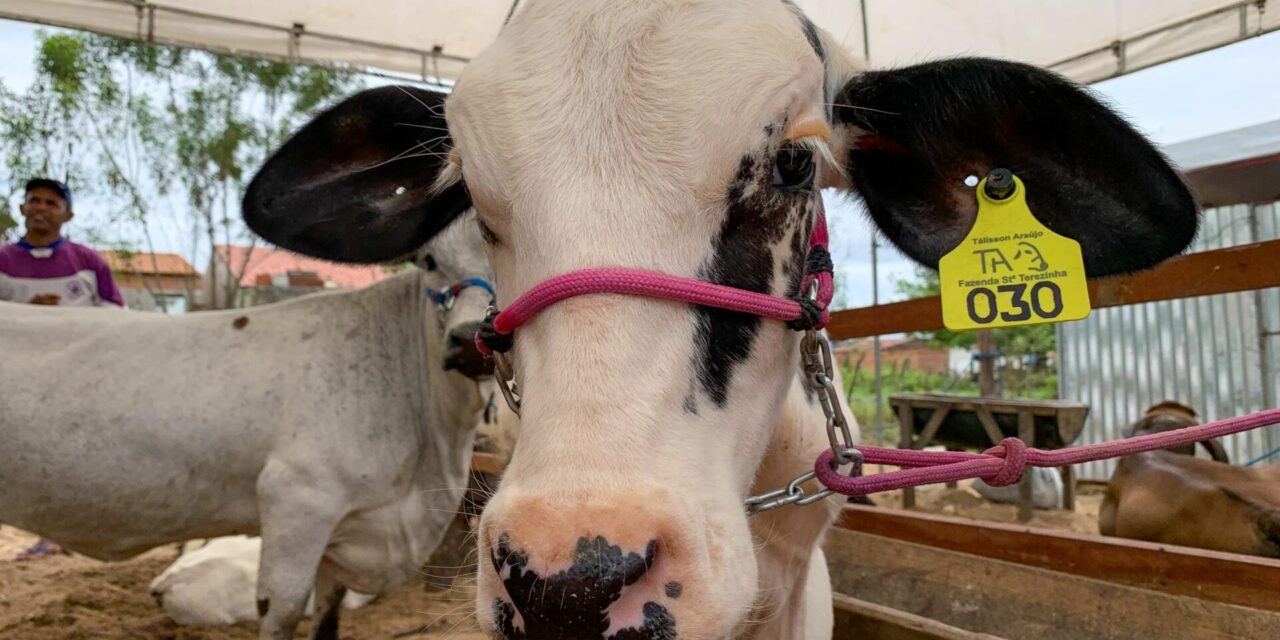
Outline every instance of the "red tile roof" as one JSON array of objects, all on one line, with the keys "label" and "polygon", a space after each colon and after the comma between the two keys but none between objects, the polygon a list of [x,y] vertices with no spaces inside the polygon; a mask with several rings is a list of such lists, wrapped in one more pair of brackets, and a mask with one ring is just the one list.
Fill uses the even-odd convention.
[{"label": "red tile roof", "polygon": [[175,276],[200,276],[195,268],[180,255],[169,253],[140,253],[100,250],[99,253],[103,256],[112,272],[119,273],[147,275],[155,274]]},{"label": "red tile roof", "polygon": [[[393,271],[381,265],[347,265],[313,258],[278,249],[254,247],[249,255],[248,264],[240,278],[240,287],[254,287],[260,275],[268,276],[285,275],[290,271],[313,271],[321,280],[341,288],[355,288],[370,285],[392,275]],[[227,262],[233,271],[238,271],[244,263],[246,253],[250,251],[250,247],[217,245],[215,250],[219,258]]]}]

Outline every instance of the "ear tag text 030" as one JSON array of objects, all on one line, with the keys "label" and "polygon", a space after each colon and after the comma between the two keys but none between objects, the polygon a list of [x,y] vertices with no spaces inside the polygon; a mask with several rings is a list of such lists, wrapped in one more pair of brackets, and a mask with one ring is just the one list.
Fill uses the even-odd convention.
[{"label": "ear tag text 030", "polygon": [[[961,331],[1079,320],[1088,316],[1091,309],[1082,253],[1078,242],[1050,231],[1034,217],[1025,200],[1026,190],[1021,180],[1006,171],[997,170],[977,185],[978,212],[974,225],[961,243],[940,259],[939,270],[944,325],[950,330]],[[992,190],[988,191],[988,181],[996,181]]]}]

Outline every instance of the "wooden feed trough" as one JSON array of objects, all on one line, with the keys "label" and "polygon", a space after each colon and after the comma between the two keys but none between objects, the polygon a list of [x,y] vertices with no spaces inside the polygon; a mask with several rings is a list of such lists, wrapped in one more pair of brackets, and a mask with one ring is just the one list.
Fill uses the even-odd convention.
[{"label": "wooden feed trough", "polygon": [[835,593],[836,640],[872,638],[891,640],[944,639],[1076,640],[1203,639],[1259,640],[1280,638],[1280,561],[1164,545],[864,507],[850,506],[826,545]]},{"label": "wooden feed trough", "polygon": [[[1060,400],[1027,400],[929,394],[897,394],[890,397],[890,404],[898,418],[900,433],[900,447],[904,449],[923,449],[929,445],[941,444],[952,450],[987,449],[1007,437],[1018,437],[1030,447],[1046,449],[1059,449],[1070,445],[1082,432],[1089,409],[1088,405]],[[1032,474],[1027,473],[1020,482],[1019,519],[1025,522],[1032,518]],[[1074,472],[1070,466],[1061,469],[1064,482],[1063,508],[1074,509]],[[914,489],[903,490],[903,506],[914,506]]]}]

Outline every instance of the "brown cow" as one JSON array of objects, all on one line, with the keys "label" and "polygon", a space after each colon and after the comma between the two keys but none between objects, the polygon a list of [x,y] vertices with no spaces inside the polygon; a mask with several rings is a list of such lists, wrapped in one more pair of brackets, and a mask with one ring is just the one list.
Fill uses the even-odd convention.
[{"label": "brown cow", "polygon": [[[1230,465],[1226,453],[1217,441],[1203,441],[1214,460],[1197,459],[1191,446],[1133,455],[1122,459],[1111,479],[1099,515],[1099,528],[1103,535],[1121,537],[1245,554],[1280,558],[1280,466],[1244,467]],[[1196,412],[1186,405],[1166,401],[1149,408],[1143,418],[1132,426],[1125,436],[1141,435],[1184,428],[1198,423]]]}]

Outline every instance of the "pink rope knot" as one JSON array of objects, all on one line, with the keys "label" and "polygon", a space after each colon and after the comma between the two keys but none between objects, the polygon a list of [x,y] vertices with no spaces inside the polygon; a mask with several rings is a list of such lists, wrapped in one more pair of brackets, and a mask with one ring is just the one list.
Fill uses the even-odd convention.
[{"label": "pink rope knot", "polygon": [[1003,459],[1003,464],[997,473],[983,479],[987,484],[994,487],[1007,486],[1017,483],[1022,477],[1027,461],[1026,444],[1018,438],[1006,437],[996,446],[986,450],[982,454]]},{"label": "pink rope knot", "polygon": [[981,478],[994,486],[1009,486],[1019,481],[1026,467],[1061,467],[1191,444],[1280,423],[1280,407],[1248,415],[1177,430],[1132,437],[1124,440],[1089,444],[1052,451],[1030,449],[1018,438],[1008,438],[982,454],[963,452],[892,449],[862,445],[855,446],[863,455],[863,464],[881,464],[898,467],[898,470],[867,476],[845,475],[833,466],[834,452],[828,449],[819,456],[815,466],[816,478],[826,487],[844,495],[863,495],[931,484]]}]

